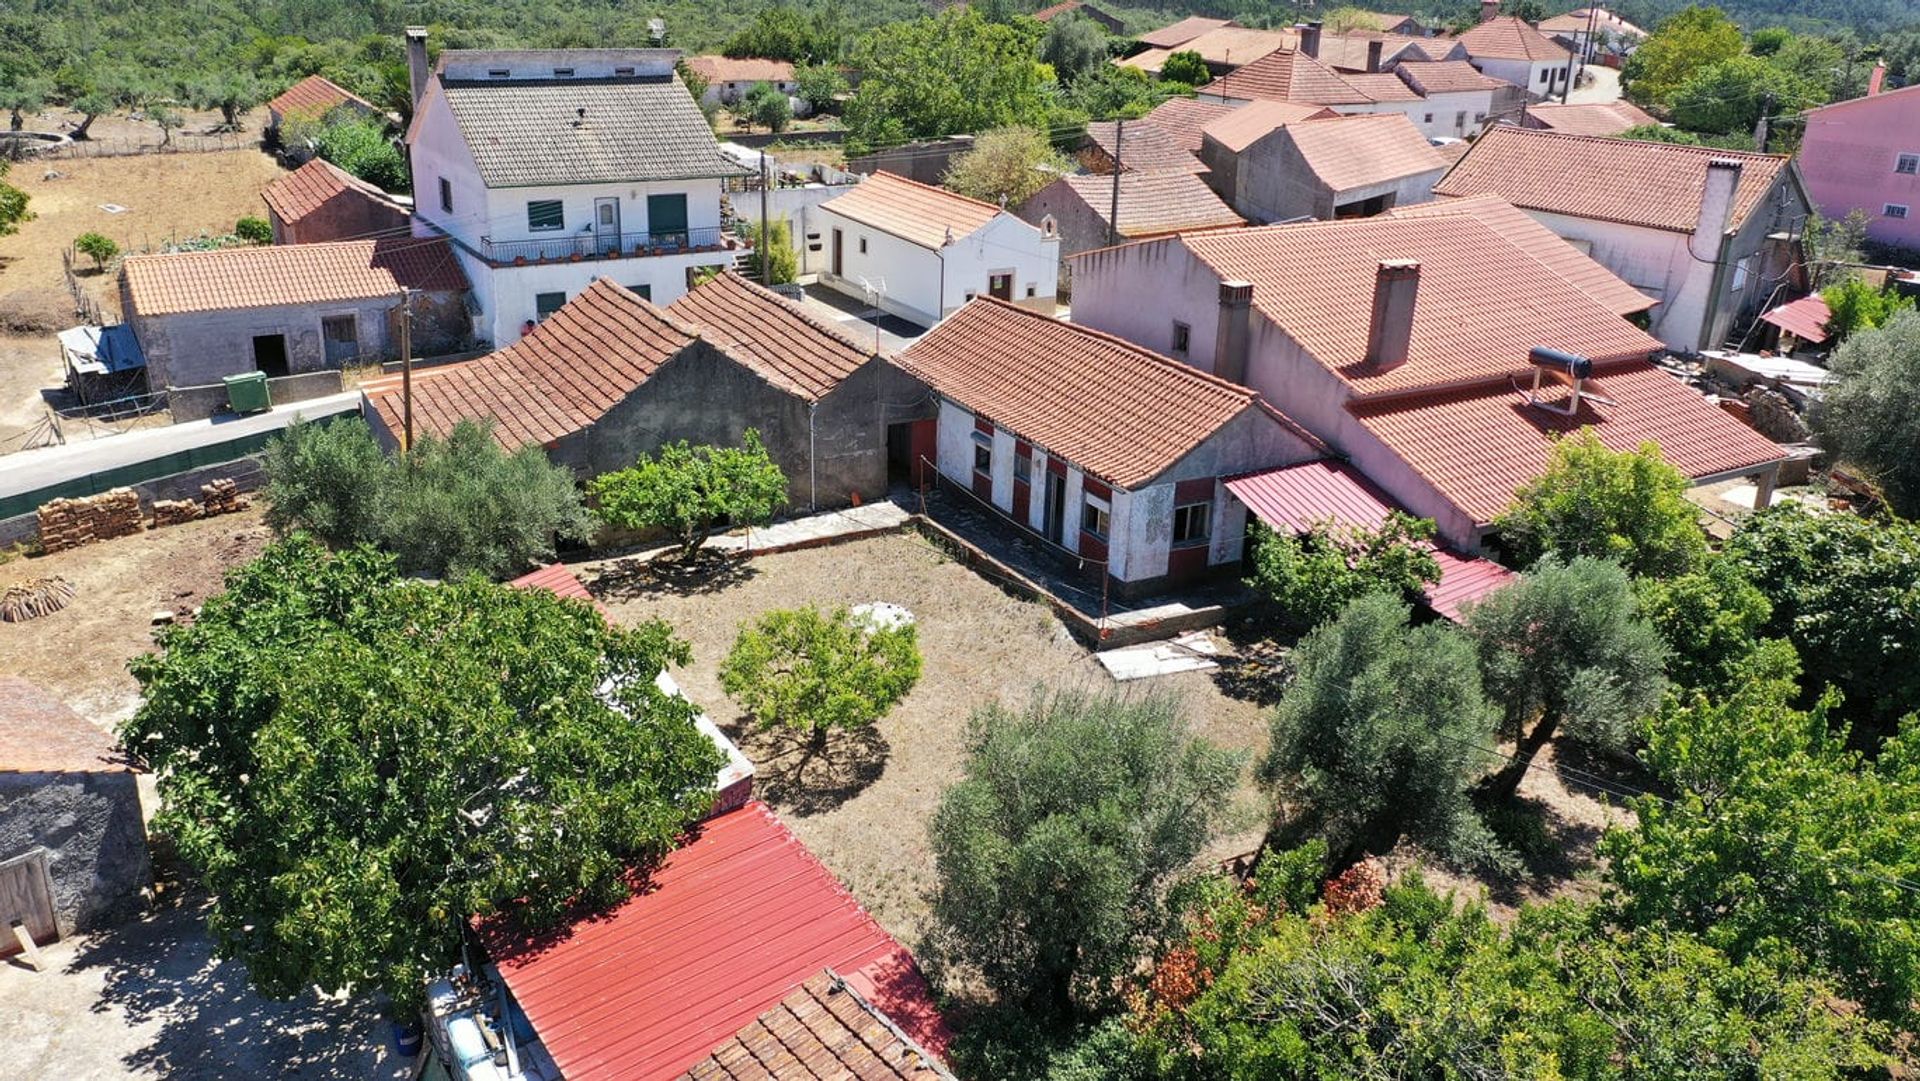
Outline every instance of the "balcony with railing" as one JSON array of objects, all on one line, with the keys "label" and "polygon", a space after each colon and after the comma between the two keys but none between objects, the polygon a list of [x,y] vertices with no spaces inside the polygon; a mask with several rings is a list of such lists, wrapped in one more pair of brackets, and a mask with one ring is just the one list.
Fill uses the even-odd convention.
[{"label": "balcony with railing", "polygon": [[746,241],[730,235],[720,226],[657,232],[620,233],[580,232],[534,239],[497,241],[488,236],[479,239],[479,254],[494,265],[532,265],[604,259],[644,258],[742,250],[751,247]]}]

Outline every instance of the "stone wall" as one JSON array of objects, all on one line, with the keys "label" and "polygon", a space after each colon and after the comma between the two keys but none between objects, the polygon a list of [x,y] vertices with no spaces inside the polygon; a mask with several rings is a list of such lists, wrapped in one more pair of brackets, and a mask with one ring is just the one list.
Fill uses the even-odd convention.
[{"label": "stone wall", "polygon": [[45,552],[51,553],[81,546],[99,540],[131,535],[145,529],[138,495],[131,488],[117,488],[108,492],[84,498],[54,500],[40,507],[37,514],[40,545]]},{"label": "stone wall", "polygon": [[12,858],[42,846],[49,851],[48,868],[56,920],[62,937],[106,926],[137,915],[142,905],[142,890],[151,883],[151,870],[135,775],[127,770],[104,770],[96,772],[0,772],[0,859]]}]

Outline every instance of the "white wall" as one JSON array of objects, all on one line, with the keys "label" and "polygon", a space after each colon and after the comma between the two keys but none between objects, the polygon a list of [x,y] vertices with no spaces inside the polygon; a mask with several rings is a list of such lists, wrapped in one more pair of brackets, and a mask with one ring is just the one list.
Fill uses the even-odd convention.
[{"label": "white wall", "polygon": [[[415,124],[415,137],[410,148],[415,213],[453,237],[476,247],[488,228],[489,215],[488,194],[457,122],[436,81],[430,81]],[[443,210],[439,182],[444,176],[452,186],[453,210]]]},{"label": "white wall", "polygon": [[1470,57],[1472,64],[1488,76],[1510,82],[1526,90],[1536,99],[1558,94],[1563,87],[1571,61],[1571,56],[1557,60],[1534,61],[1476,57]]},{"label": "white wall", "polygon": [[[1057,293],[1059,242],[1007,212],[999,215],[981,229],[935,251],[838,214],[826,205],[809,215],[808,226],[818,219],[823,248],[815,257],[823,281],[852,296],[864,296],[862,280],[877,286],[884,281],[883,309],[921,325],[930,326],[965,303],[970,294],[987,294],[989,274],[1007,272],[1014,274],[1013,301],[1050,310]],[[833,229],[843,231],[842,273],[836,278],[832,273]]]},{"label": "white wall", "polygon": [[1170,356],[1174,321],[1190,324],[1189,352],[1182,360],[1203,371],[1213,372],[1218,321],[1219,278],[1196,259],[1176,240],[1164,239],[1086,253],[1072,259],[1075,288],[1072,321],[1111,333],[1155,352]]},{"label": "white wall", "polygon": [[972,479],[974,414],[943,396],[939,405],[936,436],[936,461],[939,472],[953,482],[971,490]]},{"label": "white wall", "polygon": [[473,259],[482,269],[479,276],[489,279],[491,298],[482,311],[483,332],[498,347],[520,340],[525,322],[537,317],[537,298],[540,293],[563,292],[571,300],[598,278],[606,278],[633,290],[642,285],[651,285],[650,300],[663,307],[687,292],[687,276],[689,268],[732,265],[733,251],[721,251],[665,256],[588,261],[485,269],[485,264]]},{"label": "white wall", "polygon": [[[555,255],[567,250],[564,242],[593,232],[596,199],[613,198],[620,200],[620,230],[623,235],[650,232],[646,202],[651,195],[686,195],[688,229],[715,229],[721,225],[720,207],[721,183],[717,178],[659,183],[627,183],[580,185],[550,185],[489,189],[482,235],[497,242],[556,241]],[[563,227],[558,231],[534,231],[529,228],[527,206],[532,201],[559,200],[563,205]]]}]

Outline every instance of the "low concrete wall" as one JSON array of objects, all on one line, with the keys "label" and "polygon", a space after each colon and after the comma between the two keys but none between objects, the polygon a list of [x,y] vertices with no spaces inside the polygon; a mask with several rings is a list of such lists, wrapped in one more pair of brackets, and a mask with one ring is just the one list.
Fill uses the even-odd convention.
[{"label": "low concrete wall", "polygon": [[[252,492],[265,483],[265,473],[258,456],[247,456],[235,460],[206,466],[181,473],[127,485],[139,495],[144,509],[150,510],[153,503],[160,500],[197,499],[200,495],[200,487],[215,480],[229,478],[235,481],[235,492]],[[31,541],[38,535],[38,518],[35,512],[0,520],[0,547]]]},{"label": "low concrete wall", "polygon": [[[339,393],[344,389],[343,375],[337,370],[324,370],[272,378],[267,381],[272,403],[276,405],[309,400]],[[227,410],[228,393],[224,382],[186,387],[176,387],[168,390],[168,403],[175,423],[203,420]]]},{"label": "low concrete wall", "polygon": [[125,770],[88,773],[0,773],[0,859],[12,858],[42,846],[49,851],[48,868],[56,923],[63,937],[110,925],[138,914],[142,904],[142,889],[151,883],[151,869],[135,774]]}]

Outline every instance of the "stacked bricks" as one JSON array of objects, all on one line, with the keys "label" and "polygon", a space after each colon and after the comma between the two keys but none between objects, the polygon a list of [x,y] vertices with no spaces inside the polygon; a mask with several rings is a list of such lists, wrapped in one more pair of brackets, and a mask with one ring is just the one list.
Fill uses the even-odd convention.
[{"label": "stacked bricks", "polygon": [[152,527],[159,528],[180,524],[200,518],[203,514],[202,504],[188,498],[187,500],[161,500],[154,502]]},{"label": "stacked bricks", "polygon": [[50,553],[74,548],[100,540],[130,535],[143,531],[144,525],[138,496],[132,489],[122,487],[94,496],[76,499],[57,499],[41,506],[37,512],[40,543],[43,551]]},{"label": "stacked bricks", "polygon": [[155,502],[153,510],[153,526],[157,528],[179,524],[201,518],[236,512],[245,508],[249,503],[239,495],[235,481],[229,478],[216,480],[200,487],[201,500],[165,500]]}]

